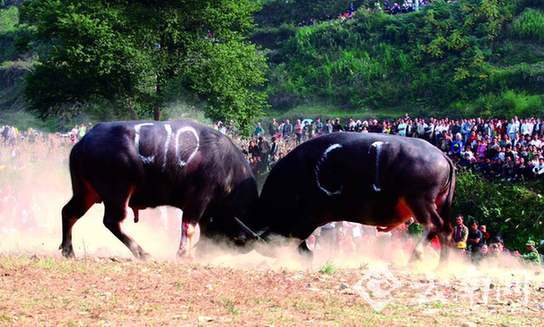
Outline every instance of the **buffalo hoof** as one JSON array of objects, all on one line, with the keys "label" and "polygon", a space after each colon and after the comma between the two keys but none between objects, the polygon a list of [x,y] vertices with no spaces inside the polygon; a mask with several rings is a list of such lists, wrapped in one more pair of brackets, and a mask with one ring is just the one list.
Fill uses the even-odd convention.
[{"label": "buffalo hoof", "polygon": [[193,251],[188,251],[184,249],[182,250],[178,250],[177,254],[177,258],[181,260],[191,260],[191,261],[195,259],[195,256]]},{"label": "buffalo hoof", "polygon": [[66,245],[63,243],[61,243],[60,247],[59,245],[59,250],[61,250],[62,256],[66,258],[75,258],[75,254],[74,253],[72,244]]},{"label": "buffalo hoof", "polygon": [[141,247],[139,247],[135,254],[135,256],[138,260],[145,261],[151,258],[151,255],[143,250]]},{"label": "buffalo hoof", "polygon": [[70,259],[71,259],[75,258],[75,254],[72,247],[71,246],[69,247],[65,247],[61,248],[63,257]]},{"label": "buffalo hoof", "polygon": [[411,257],[410,260],[411,263],[416,262],[422,261],[423,259],[423,249],[421,248],[415,248],[413,252]]},{"label": "buffalo hoof", "polygon": [[312,260],[313,258],[313,252],[309,248],[307,245],[306,241],[302,241],[299,245],[297,249],[299,254],[305,258],[305,259]]}]

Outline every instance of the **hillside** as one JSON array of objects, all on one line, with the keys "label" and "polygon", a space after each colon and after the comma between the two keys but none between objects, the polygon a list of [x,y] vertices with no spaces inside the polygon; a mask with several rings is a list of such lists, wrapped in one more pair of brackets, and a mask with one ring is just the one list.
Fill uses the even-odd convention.
[{"label": "hillside", "polygon": [[[454,116],[467,115],[499,116],[516,114],[529,115],[542,110],[544,90],[544,4],[539,1],[489,1],[462,0],[452,3],[437,1],[417,12],[395,15],[390,15],[375,7],[362,4],[351,19],[328,19],[331,8],[323,8],[321,12],[312,12],[314,19],[303,16],[294,17],[281,11],[280,1],[269,1],[263,8],[272,19],[261,18],[253,40],[267,49],[272,69],[269,78],[269,101],[275,109],[286,109],[303,104],[322,103],[350,110],[370,109],[379,112],[400,109],[407,112],[429,115],[433,114]],[[300,9],[301,13],[312,11]]]},{"label": "hillside", "polygon": [[[358,115],[389,117],[405,113],[456,117],[463,116],[493,116],[532,115],[541,112],[544,105],[544,3],[537,0],[460,0],[451,3],[437,0],[415,12],[393,15],[385,12],[372,1],[318,0],[314,1],[302,0],[288,2],[277,0],[259,0],[261,8],[255,15],[256,26],[250,31],[250,39],[256,43],[268,61],[266,92],[271,109],[266,112],[268,116],[301,115],[343,116]],[[24,113],[29,111],[29,105],[24,96],[24,77],[32,68],[37,59],[36,48],[47,46],[29,42],[30,34],[19,23],[19,6],[24,1],[4,1],[0,11],[0,122],[13,122],[24,125],[43,124]],[[105,110],[100,101],[84,107],[83,111],[94,111],[103,114]],[[171,96],[171,101],[177,98],[192,99],[191,91],[186,89]],[[351,2],[355,11],[352,18],[341,19],[337,16],[346,11]],[[122,110],[102,117],[117,117],[128,114]],[[73,117],[66,109],[63,113],[63,121],[70,121]],[[198,98],[204,103],[210,98]],[[81,114],[81,105],[75,114]]]}]

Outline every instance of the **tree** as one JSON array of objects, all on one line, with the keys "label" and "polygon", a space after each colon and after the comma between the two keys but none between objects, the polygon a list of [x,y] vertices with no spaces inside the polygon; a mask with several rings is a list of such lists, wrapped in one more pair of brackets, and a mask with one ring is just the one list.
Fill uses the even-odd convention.
[{"label": "tree", "polygon": [[253,26],[252,13],[258,9],[253,1],[216,0],[122,1],[33,0],[27,3],[22,10],[22,20],[34,29],[34,41],[47,44],[39,52],[40,63],[28,79],[27,93],[32,104],[44,114],[48,114],[59,104],[74,101],[87,101],[96,97],[123,103],[126,107],[137,106],[153,111],[154,119],[160,119],[160,110],[165,100],[165,90],[171,85],[194,92],[207,102],[208,115],[216,119],[233,119],[240,125],[248,124],[265,105],[264,96],[258,89],[264,82],[265,60],[247,40],[246,35]]}]

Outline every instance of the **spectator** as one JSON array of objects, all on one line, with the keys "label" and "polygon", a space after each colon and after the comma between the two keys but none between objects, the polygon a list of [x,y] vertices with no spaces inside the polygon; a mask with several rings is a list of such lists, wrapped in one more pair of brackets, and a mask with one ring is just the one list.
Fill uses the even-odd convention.
[{"label": "spectator", "polygon": [[273,118],[272,119],[269,125],[268,131],[270,136],[276,136],[279,131],[279,125],[276,120],[277,119]]},{"label": "spectator", "polygon": [[458,215],[456,219],[456,224],[454,228],[453,235],[453,241],[455,242],[456,248],[464,250],[466,250],[467,246],[467,242],[468,234],[469,234],[467,226],[464,225],[463,221],[463,217],[462,215]]},{"label": "spectator", "polygon": [[303,132],[303,126],[300,120],[301,119],[297,119],[294,127],[294,131],[296,138],[296,143],[299,144],[302,142]]},{"label": "spectator", "polygon": [[259,137],[263,135],[264,133],[264,128],[263,130],[262,126],[260,122],[258,123],[257,124],[254,132],[254,136]]},{"label": "spectator", "polygon": [[529,240],[526,244],[527,253],[523,255],[522,256],[523,259],[529,262],[541,265],[542,263],[540,255],[535,246],[536,246],[535,242],[531,240]]},{"label": "spectator", "polygon": [[483,244],[486,245],[488,244],[490,238],[490,234],[491,233],[487,232],[487,226],[482,224],[482,225],[479,226],[479,229],[482,234],[483,240]]},{"label": "spectator", "polygon": [[335,132],[339,132],[344,130],[344,128],[342,126],[339,118],[337,118],[334,122],[332,126],[332,131]]},{"label": "spectator", "polygon": [[282,132],[282,137],[286,139],[290,137],[293,132],[293,126],[290,122],[289,119],[286,119],[283,125]]},{"label": "spectator", "polygon": [[475,220],[471,225],[468,236],[467,240],[467,244],[469,247],[472,254],[474,254],[478,251],[479,251],[481,247],[484,243],[484,239],[482,234],[480,230],[478,228],[478,224]]}]

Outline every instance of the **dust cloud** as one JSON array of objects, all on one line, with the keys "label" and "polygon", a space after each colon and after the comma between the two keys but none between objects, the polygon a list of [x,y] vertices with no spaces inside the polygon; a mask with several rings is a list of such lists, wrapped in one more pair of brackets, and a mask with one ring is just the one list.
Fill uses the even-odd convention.
[{"label": "dust cloud", "polygon": [[[14,146],[1,146],[0,151],[0,254],[17,255],[22,254],[60,256],[59,246],[61,242],[61,207],[71,198],[71,188],[68,165],[68,156],[71,146],[66,140],[51,136],[33,143],[23,142]],[[199,264],[240,269],[277,269],[318,271],[326,264],[339,268],[359,268],[383,265],[411,273],[433,272],[436,276],[450,277],[487,275],[496,278],[510,278],[517,274],[529,274],[541,279],[544,274],[538,272],[540,268],[523,263],[517,258],[510,256],[484,260],[478,265],[474,265],[461,255],[453,253],[446,265],[438,267],[438,253],[430,248],[425,249],[423,260],[410,262],[412,247],[402,240],[393,240],[378,236],[353,251],[330,250],[325,246],[315,251],[313,259],[309,260],[298,254],[296,242],[281,242],[282,246],[269,246],[260,244],[251,252],[242,254],[236,249],[232,249],[223,244],[201,239],[194,262]],[[140,222],[136,224],[130,211],[122,226],[125,232],[132,237],[156,260],[175,260],[180,236],[181,211],[173,208],[159,208],[140,211]],[[114,257],[132,258],[129,250],[102,225],[103,204],[95,204],[75,225],[73,231],[73,245],[77,257]]]}]

